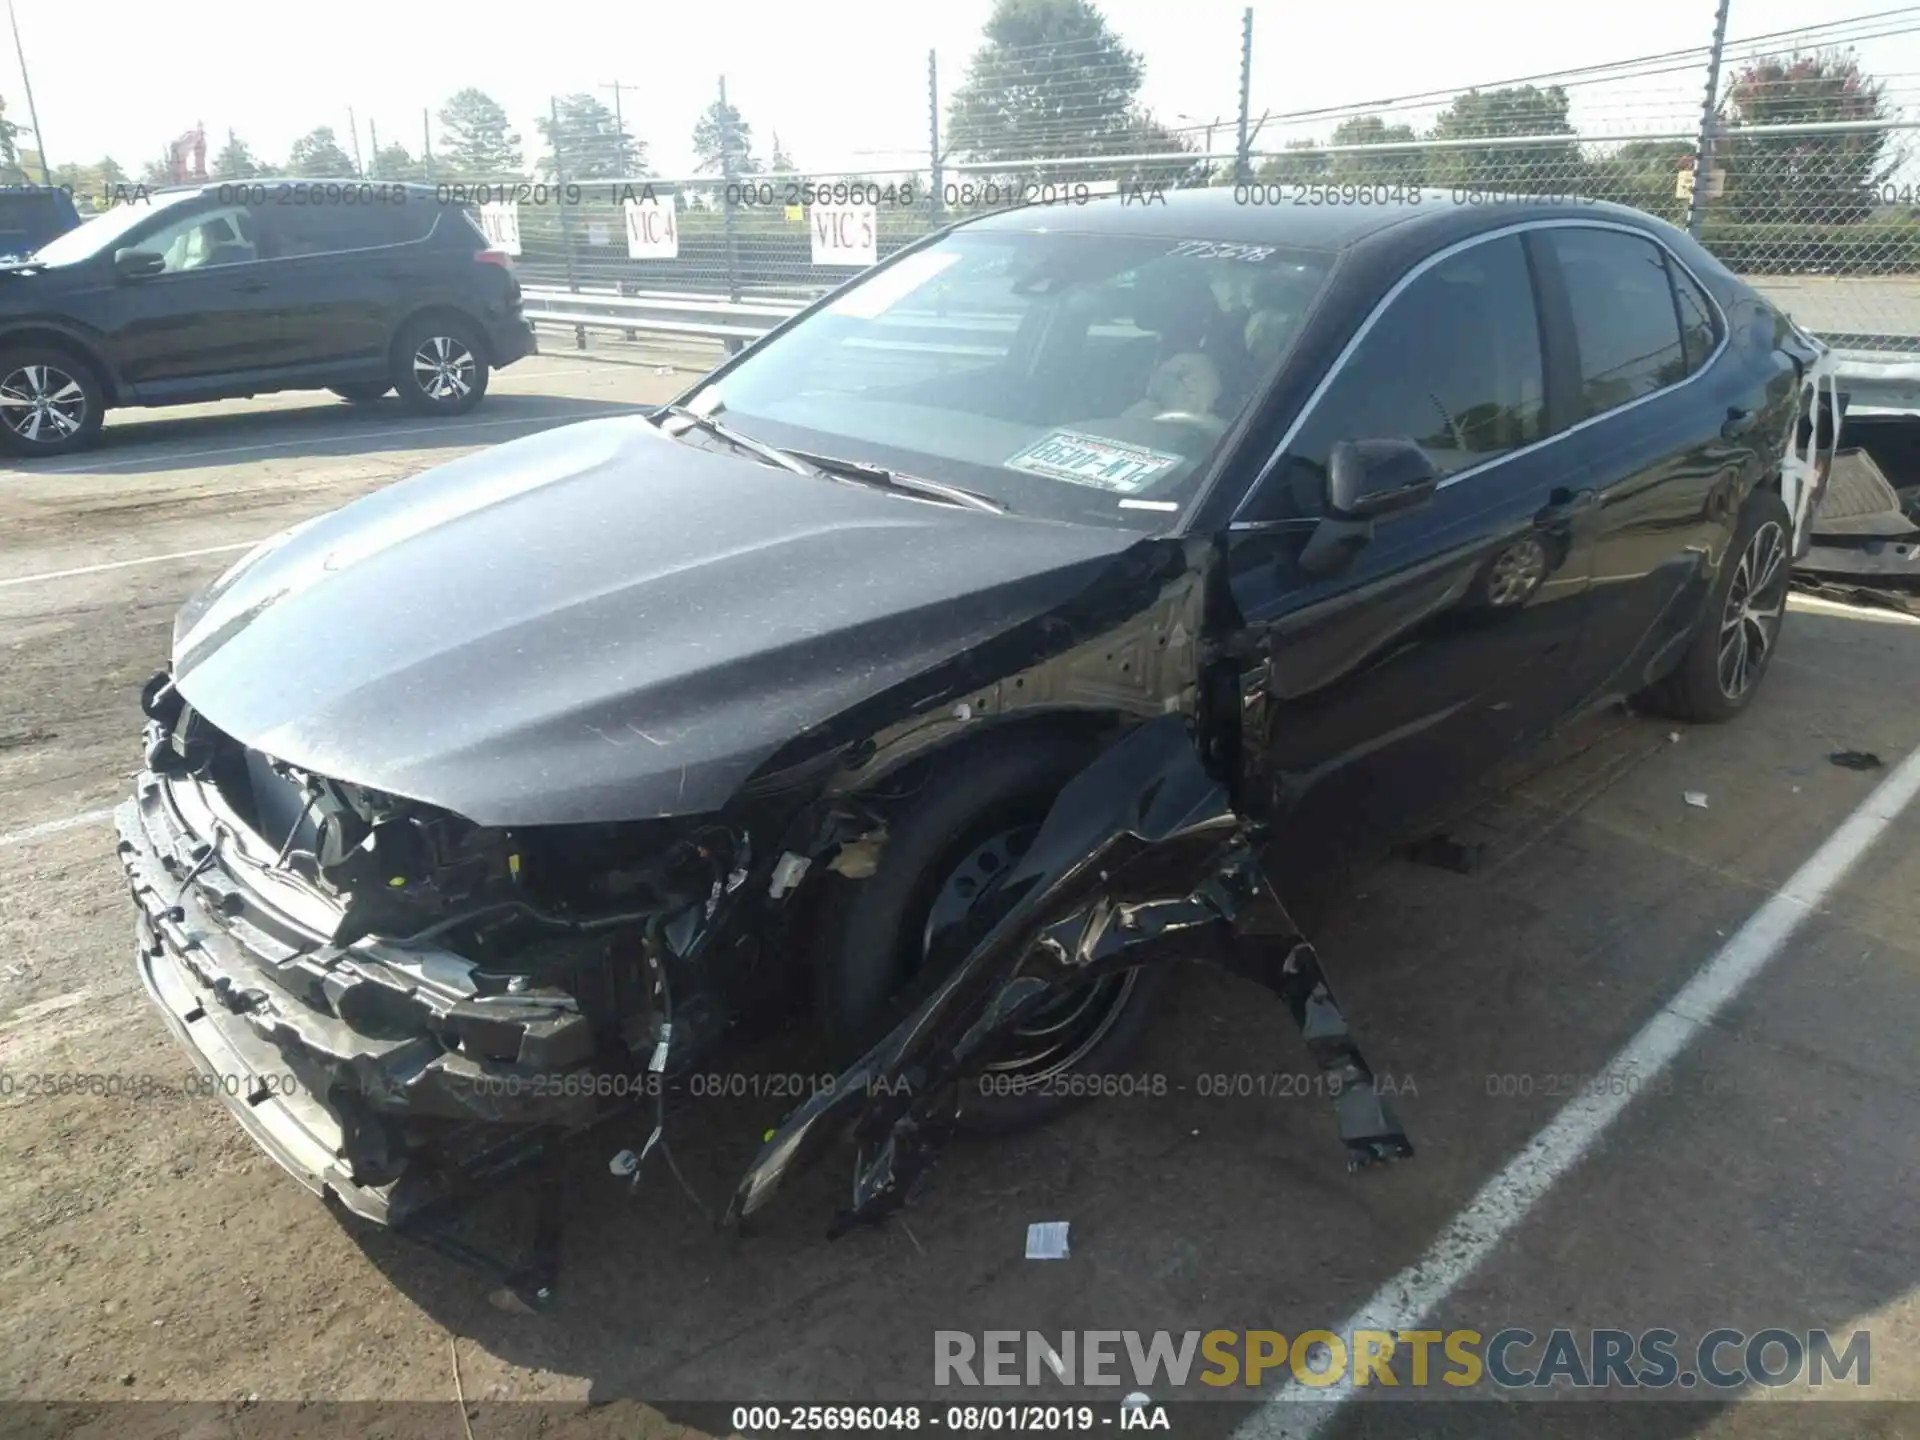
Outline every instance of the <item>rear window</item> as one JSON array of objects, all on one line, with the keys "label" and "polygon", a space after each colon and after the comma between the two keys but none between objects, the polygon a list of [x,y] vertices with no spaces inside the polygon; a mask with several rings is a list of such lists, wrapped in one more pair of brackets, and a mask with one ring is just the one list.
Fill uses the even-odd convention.
[{"label": "rear window", "polygon": [[29,253],[79,225],[80,221],[71,197],[64,189],[36,187],[0,187],[0,255],[21,255]]}]

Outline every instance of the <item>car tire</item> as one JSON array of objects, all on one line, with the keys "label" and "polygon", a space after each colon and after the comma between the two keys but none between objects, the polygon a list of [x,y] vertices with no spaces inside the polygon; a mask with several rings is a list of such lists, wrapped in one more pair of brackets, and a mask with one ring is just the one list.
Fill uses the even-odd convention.
[{"label": "car tire", "polygon": [[351,404],[368,404],[375,403],[393,391],[395,386],[390,382],[358,382],[350,384],[329,387],[332,393]]},{"label": "car tire", "polygon": [[[838,1061],[846,1064],[879,1040],[911,1010],[910,996],[924,995],[931,978],[918,972],[936,927],[965,913],[968,891],[1022,852],[1065,782],[1091,759],[1090,746],[1063,736],[1030,736],[975,747],[939,762],[906,811],[889,819],[887,838],[871,877],[834,881],[838,888],[827,902],[815,972],[818,1013]],[[1138,968],[1072,990],[1034,1019],[983,1073],[963,1084],[959,1124],[975,1133],[1007,1133],[1044,1123],[1100,1088],[1097,1077],[1112,1076],[1138,1051],[1166,981],[1165,968]]]},{"label": "car tire", "polygon": [[490,368],[474,325],[455,315],[424,315],[405,326],[397,338],[392,353],[392,383],[404,407],[419,414],[456,415],[471,411],[486,394]]},{"label": "car tire", "polygon": [[1675,669],[1640,695],[1642,707],[1665,717],[1696,723],[1718,723],[1739,714],[1749,705],[1773,659],[1784,619],[1786,596],[1791,577],[1791,517],[1779,495],[1762,489],[1747,500],[1696,632]]},{"label": "car tire", "polygon": [[28,344],[0,349],[0,450],[18,457],[54,456],[87,448],[95,441],[104,420],[105,400],[92,366],[79,355],[52,345]]}]

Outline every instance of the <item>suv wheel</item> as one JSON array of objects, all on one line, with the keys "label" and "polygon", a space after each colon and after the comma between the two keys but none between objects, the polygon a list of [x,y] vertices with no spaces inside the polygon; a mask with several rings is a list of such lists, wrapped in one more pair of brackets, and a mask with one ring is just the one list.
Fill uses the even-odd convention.
[{"label": "suv wheel", "polygon": [[0,351],[0,448],[19,456],[50,456],[81,449],[93,443],[104,420],[104,400],[90,366],[71,353],[49,346],[29,345]]},{"label": "suv wheel", "polygon": [[393,383],[403,404],[411,411],[427,414],[464,414],[477,405],[486,392],[490,371],[481,346],[468,323],[453,317],[426,316],[407,325],[395,345]]}]

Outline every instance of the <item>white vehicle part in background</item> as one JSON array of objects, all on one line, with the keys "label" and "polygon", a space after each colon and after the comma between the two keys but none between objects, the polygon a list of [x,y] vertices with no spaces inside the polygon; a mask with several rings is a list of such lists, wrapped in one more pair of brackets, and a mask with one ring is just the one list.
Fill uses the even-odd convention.
[{"label": "white vehicle part in background", "polygon": [[1795,415],[1789,429],[1781,467],[1781,494],[1792,519],[1793,544],[1790,552],[1795,560],[1804,556],[1811,542],[1811,520],[1839,442],[1841,419],[1838,367],[1834,350],[1815,340],[1819,358],[1805,368]]}]

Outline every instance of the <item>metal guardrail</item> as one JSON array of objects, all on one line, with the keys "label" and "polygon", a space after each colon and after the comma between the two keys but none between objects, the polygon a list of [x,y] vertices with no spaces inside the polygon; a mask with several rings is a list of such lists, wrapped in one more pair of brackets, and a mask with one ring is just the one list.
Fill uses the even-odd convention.
[{"label": "metal guardrail", "polygon": [[734,351],[764,334],[804,307],[799,303],[747,301],[736,302],[690,294],[666,292],[627,295],[610,292],[574,291],[535,286],[523,288],[524,315],[537,324],[609,329],[718,340]]}]

